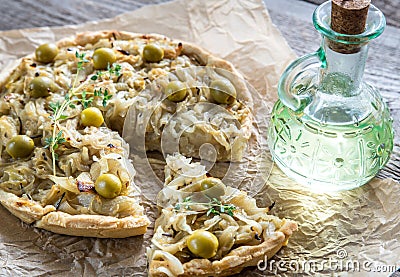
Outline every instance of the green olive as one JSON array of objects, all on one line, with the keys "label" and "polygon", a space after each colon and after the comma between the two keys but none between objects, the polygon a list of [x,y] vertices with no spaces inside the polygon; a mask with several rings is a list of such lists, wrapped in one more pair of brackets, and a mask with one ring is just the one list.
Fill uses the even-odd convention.
[{"label": "green olive", "polygon": [[17,135],[8,141],[6,145],[6,150],[8,154],[14,158],[25,158],[29,156],[32,152],[34,148],[34,143],[32,139],[28,136],[24,135]]},{"label": "green olive", "polygon": [[45,43],[47,44],[43,44],[37,47],[35,52],[36,60],[43,63],[48,63],[52,62],[57,55],[59,51],[58,47],[55,44],[51,43]]},{"label": "green olive", "polygon": [[207,259],[212,257],[215,256],[218,249],[219,244],[218,240],[216,236],[210,232],[205,230],[195,230],[187,239],[187,245],[190,251],[195,255]]},{"label": "green olive", "polygon": [[37,98],[42,97],[47,97],[54,86],[54,84],[53,80],[47,77],[41,76],[37,77],[35,77],[30,83],[28,89],[29,87],[31,97]]},{"label": "green olive", "polygon": [[121,181],[116,175],[106,173],[108,174],[103,174],[99,176],[96,180],[95,185],[95,189],[97,193],[101,196],[105,198],[114,198],[119,195],[121,191],[122,185]]},{"label": "green olive", "polygon": [[165,93],[167,96],[168,100],[172,101],[173,102],[180,102],[184,100],[186,98],[187,94],[187,89],[184,83],[183,83],[179,81],[173,81],[169,83],[168,84],[165,89]]},{"label": "green olive", "polygon": [[91,107],[84,109],[81,114],[81,124],[84,126],[92,126],[99,127],[103,124],[104,120],[102,113],[98,108],[94,107]]},{"label": "green olive", "polygon": [[94,51],[92,58],[93,60],[93,64],[95,69],[107,69],[107,67],[111,67],[111,66],[116,60],[116,56],[113,50],[114,49],[106,48],[99,48]]},{"label": "green olive", "polygon": [[158,46],[153,44],[148,44],[144,47],[143,52],[143,57],[146,62],[154,62],[152,63],[158,62],[162,60],[164,56],[164,50]]},{"label": "green olive", "polygon": [[201,182],[200,188],[203,193],[210,198],[217,198],[217,199],[224,195],[225,195],[225,186],[220,179],[210,177],[205,179]]},{"label": "green olive", "polygon": [[215,80],[211,82],[210,86],[210,90],[211,96],[214,100],[216,102],[220,104],[231,104],[235,101],[236,95],[236,90],[234,86],[227,80]]}]

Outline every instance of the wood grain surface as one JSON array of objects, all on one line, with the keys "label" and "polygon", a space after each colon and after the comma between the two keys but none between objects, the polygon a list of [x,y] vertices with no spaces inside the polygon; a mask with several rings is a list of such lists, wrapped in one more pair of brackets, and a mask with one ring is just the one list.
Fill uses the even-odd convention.
[{"label": "wood grain surface", "polygon": [[84,0],[86,1],[78,0],[0,0],[1,13],[0,20],[0,30],[5,30],[46,26],[59,26],[69,24],[76,24],[85,22],[113,17],[121,13],[134,10],[143,6],[152,4],[156,4],[170,1],[168,0]]},{"label": "wood grain surface", "polygon": [[[81,23],[88,21],[113,17],[121,13],[137,9],[145,5],[161,3],[168,0],[89,0],[85,1],[77,0],[54,1],[48,0],[13,0],[0,0],[1,13],[0,20],[0,30],[6,30],[44,26],[56,26]],[[384,99],[388,104],[393,118],[396,133],[400,135],[400,6],[400,0],[372,0],[372,3],[383,10],[387,17],[388,25],[383,35],[371,43],[370,52],[364,77],[367,82],[372,84],[380,90]],[[316,5],[308,2],[320,3],[324,0],[307,0],[310,2],[294,0],[264,0],[273,20],[296,53],[300,55],[314,51],[319,47],[320,37],[313,27],[311,17]],[[400,138],[396,135],[394,152],[388,165],[380,172],[379,177],[390,177],[400,182]]]},{"label": "wood grain surface", "polygon": [[[371,0],[371,3],[377,7],[385,14],[388,26],[389,25],[394,25],[392,26],[400,27],[400,1],[398,0]],[[310,2],[316,4],[321,4],[327,0],[307,0],[305,1]]]},{"label": "wood grain surface", "polygon": [[[84,1],[78,0],[65,0],[61,1],[41,0],[0,0],[0,9],[2,12],[0,18],[0,30],[5,30],[46,26],[59,26],[67,24],[75,24],[93,20],[108,18],[124,12],[134,10],[145,5],[156,4],[169,1],[171,0],[95,0],[88,0]],[[372,0],[371,2],[384,12],[388,25],[400,27],[400,0]],[[315,4],[321,4],[327,0],[305,0]],[[296,6],[302,1],[296,0],[291,0],[291,7]],[[266,3],[270,0],[264,0]]]}]

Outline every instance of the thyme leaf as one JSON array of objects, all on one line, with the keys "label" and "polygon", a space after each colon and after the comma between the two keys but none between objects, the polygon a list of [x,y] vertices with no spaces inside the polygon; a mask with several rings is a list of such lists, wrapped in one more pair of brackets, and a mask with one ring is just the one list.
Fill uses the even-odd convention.
[{"label": "thyme leaf", "polygon": [[112,65],[108,64],[107,67],[106,71],[99,70],[95,72],[96,73],[89,78],[94,81],[98,80],[103,79],[104,75],[105,76],[109,78],[112,78],[113,75],[117,77],[119,77],[122,75],[121,70],[122,68],[120,64],[114,63]]},{"label": "thyme leaf", "polygon": [[103,107],[106,107],[107,103],[108,100],[111,99],[112,95],[110,94],[109,93],[107,89],[106,88],[103,95],[103,99],[102,103]]},{"label": "thyme leaf", "polygon": [[76,50],[75,55],[78,60],[77,65],[77,70],[78,72],[82,70],[83,69],[83,65],[88,62],[90,61],[86,59],[85,54],[86,53],[80,53],[77,51]]},{"label": "thyme leaf", "polygon": [[178,211],[179,210],[183,207],[187,210],[191,210],[191,206],[196,205],[203,205],[207,207],[208,208],[206,214],[207,216],[214,215],[219,215],[222,213],[228,214],[228,215],[233,217],[234,215],[233,211],[237,209],[236,205],[230,204],[225,204],[221,203],[221,201],[215,198],[210,199],[210,202],[206,203],[204,203],[192,202],[190,197],[186,197],[182,202],[177,203],[174,207],[174,209]]},{"label": "thyme leaf", "polygon": [[119,77],[121,74],[121,72],[120,72],[122,68],[121,65],[114,63],[113,63],[111,67],[108,64],[107,69],[107,70],[110,75],[110,76],[112,75],[116,75],[114,76]]},{"label": "thyme leaf", "polygon": [[88,108],[89,105],[93,102],[94,98],[93,96],[88,98],[87,97],[87,92],[85,91],[83,91],[81,97],[82,95],[81,103],[84,109]]},{"label": "thyme leaf", "polygon": [[66,141],[64,137],[63,138],[63,133],[61,129],[56,135],[55,137],[49,137],[45,138],[45,144],[44,148],[48,148],[52,151],[53,149],[53,151],[59,148],[60,145]]},{"label": "thyme leaf", "polygon": [[94,90],[93,95],[96,97],[100,97],[102,99],[102,103],[103,107],[106,107],[108,100],[110,100],[112,97],[112,93],[111,95],[106,87],[103,91],[103,88],[99,88]]}]

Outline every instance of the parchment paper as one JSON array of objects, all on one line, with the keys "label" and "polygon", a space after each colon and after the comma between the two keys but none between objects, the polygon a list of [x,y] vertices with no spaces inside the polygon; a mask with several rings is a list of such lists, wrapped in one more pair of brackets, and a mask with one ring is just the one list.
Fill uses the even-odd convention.
[{"label": "parchment paper", "polygon": [[[295,220],[299,223],[299,231],[293,235],[288,246],[283,248],[267,265],[265,271],[254,268],[243,271],[239,276],[298,275],[318,275],[386,276],[400,264],[400,207],[398,203],[400,192],[400,185],[392,180],[375,180],[358,189],[334,194],[314,194],[291,181],[275,166],[268,181],[255,197],[262,206],[276,202],[273,214]],[[158,33],[198,44],[216,55],[232,62],[258,92],[264,104],[270,107],[276,98],[276,84],[281,73],[294,55],[283,38],[273,25],[261,0],[243,1],[236,0],[216,1],[200,1],[178,0],[163,5],[149,6],[111,19],[74,26],[7,31],[0,33],[0,67],[4,74],[18,58],[33,51],[41,43],[56,40],[86,30],[115,29],[143,33]],[[0,225],[0,275],[11,276],[65,276],[69,274],[87,276],[147,276],[145,250],[149,244],[152,232],[152,225],[144,236],[122,239],[100,239],[63,236],[34,228],[22,223],[1,206],[0,213],[2,221]],[[146,193],[155,193],[150,180],[146,180],[146,173],[139,170],[136,181]],[[157,211],[150,198],[144,196],[143,200],[149,217],[155,218]],[[360,272],[353,272],[350,263],[360,267]],[[161,171],[164,163],[160,162],[153,167]],[[377,268],[383,264],[388,268]]]}]

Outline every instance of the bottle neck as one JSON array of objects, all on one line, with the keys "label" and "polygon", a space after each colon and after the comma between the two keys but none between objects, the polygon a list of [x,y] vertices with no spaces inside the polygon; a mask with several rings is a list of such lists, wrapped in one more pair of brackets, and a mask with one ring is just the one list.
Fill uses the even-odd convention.
[{"label": "bottle neck", "polygon": [[[351,49],[353,50],[345,52],[347,51],[340,51],[340,43],[331,40],[323,35],[321,48],[323,49],[326,61],[326,66],[320,69],[319,79],[320,78],[319,90],[324,93],[347,97],[355,96],[359,94],[363,76],[368,50],[368,43],[356,45]],[[347,47],[349,45],[342,45]]]}]

